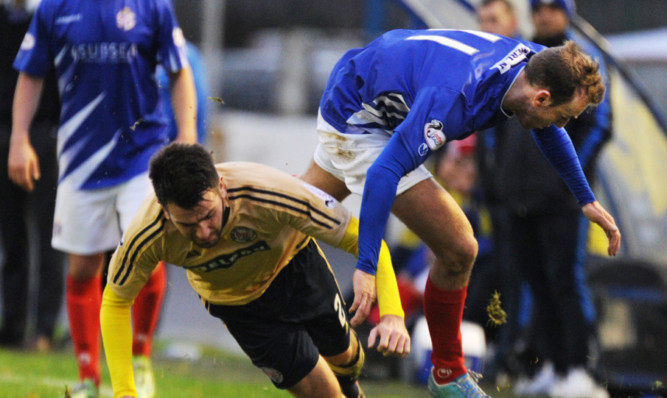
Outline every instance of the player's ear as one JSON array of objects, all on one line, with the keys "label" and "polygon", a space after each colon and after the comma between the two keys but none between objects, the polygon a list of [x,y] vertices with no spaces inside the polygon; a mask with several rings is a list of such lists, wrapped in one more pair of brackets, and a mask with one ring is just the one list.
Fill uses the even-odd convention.
[{"label": "player's ear", "polygon": [[533,101],[533,105],[536,107],[542,107],[549,106],[551,102],[551,94],[549,90],[544,89],[540,89],[534,94]]},{"label": "player's ear", "polygon": [[162,206],[162,211],[165,218],[170,221],[170,216],[167,210],[163,207]]}]

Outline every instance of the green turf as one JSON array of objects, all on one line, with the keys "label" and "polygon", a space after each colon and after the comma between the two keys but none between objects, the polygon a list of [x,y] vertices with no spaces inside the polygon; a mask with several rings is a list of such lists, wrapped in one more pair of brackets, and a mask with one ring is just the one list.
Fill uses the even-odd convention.
[{"label": "green turf", "polygon": [[[287,392],[275,389],[262,372],[251,365],[247,358],[211,349],[205,349],[202,358],[196,361],[179,361],[160,359],[158,344],[154,367],[159,398],[182,397],[246,397],[250,398],[291,397]],[[76,382],[77,372],[73,354],[70,349],[60,352],[41,354],[22,351],[12,351],[0,349],[0,398],[55,398],[64,397],[65,388]],[[378,381],[362,380],[362,385],[368,397],[407,397],[424,398],[428,397],[425,387],[397,381]],[[101,397],[111,397],[111,391],[107,369],[103,363],[103,380]],[[510,396],[492,391],[494,397]]]}]

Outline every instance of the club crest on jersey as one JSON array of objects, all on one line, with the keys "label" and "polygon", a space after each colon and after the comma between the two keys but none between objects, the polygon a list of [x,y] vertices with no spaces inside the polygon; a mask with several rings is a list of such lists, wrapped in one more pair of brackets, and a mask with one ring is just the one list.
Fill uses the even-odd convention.
[{"label": "club crest on jersey", "polygon": [[446,137],[443,131],[443,124],[441,121],[433,119],[433,120],[425,125],[424,130],[424,135],[425,141],[428,146],[433,152],[444,145],[446,141]]},{"label": "club crest on jersey", "polygon": [[256,239],[257,235],[255,231],[249,228],[243,227],[236,227],[231,231],[230,236],[232,240],[238,243],[245,243],[250,242]]},{"label": "club crest on jersey", "polygon": [[520,44],[506,56],[501,60],[494,65],[491,69],[496,68],[500,71],[501,74],[506,72],[510,70],[512,66],[513,66],[524,60],[531,51],[528,47],[523,44]]},{"label": "club crest on jersey", "polygon": [[125,7],[120,11],[116,14],[116,20],[118,28],[123,30],[128,31],[132,29],[136,26],[136,15],[129,7]]}]

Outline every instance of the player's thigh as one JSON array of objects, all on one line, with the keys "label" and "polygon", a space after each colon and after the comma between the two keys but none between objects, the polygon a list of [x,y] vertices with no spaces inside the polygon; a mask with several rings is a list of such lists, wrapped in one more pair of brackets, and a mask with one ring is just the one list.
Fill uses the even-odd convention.
[{"label": "player's thigh", "polygon": [[207,305],[210,314],[223,320],[230,332],[255,365],[264,371],[278,388],[288,389],[294,386],[309,374],[319,361],[320,353],[328,355],[338,354],[345,351],[349,345],[349,328],[345,315],[344,304],[332,273],[315,242],[311,240],[276,277],[263,295],[248,304],[237,306]]},{"label": "player's thigh", "polygon": [[287,390],[295,396],[301,398],[339,398],[343,395],[339,384],[332,371],[324,359],[320,357],[316,365],[309,374],[295,385]]},{"label": "player's thigh", "polygon": [[438,259],[443,261],[454,260],[461,261],[461,258],[474,257],[477,251],[477,243],[470,223],[461,208],[448,192],[435,182],[432,177],[421,181],[396,197],[392,211],[407,227],[420,237],[434,253]]},{"label": "player's thigh", "polygon": [[58,186],[56,197],[52,243],[52,247],[65,252],[85,256],[105,252],[116,248],[121,236],[121,232],[115,208],[117,191],[116,187],[93,190],[81,190],[65,182]]}]

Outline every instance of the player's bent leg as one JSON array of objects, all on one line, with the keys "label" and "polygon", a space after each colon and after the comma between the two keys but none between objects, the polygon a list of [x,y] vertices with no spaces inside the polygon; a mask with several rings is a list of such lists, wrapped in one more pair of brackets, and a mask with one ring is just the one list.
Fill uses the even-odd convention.
[{"label": "player's bent leg", "polygon": [[467,285],[472,267],[477,254],[478,246],[470,223],[460,207],[448,192],[435,182],[433,177],[420,182],[396,197],[392,212],[431,249],[436,258],[431,277],[436,286],[448,290],[461,289]]},{"label": "player's bent leg", "polygon": [[287,389],[291,394],[299,398],[339,398],[343,397],[339,384],[334,374],[321,355],[315,366],[306,376],[293,386]]},{"label": "player's bent leg", "polygon": [[67,278],[67,290],[66,297],[70,331],[74,347],[81,380],[88,380],[98,386],[100,381],[99,358],[99,340],[100,322],[99,317],[101,302],[101,273],[104,262],[104,254],[85,255],[69,254],[69,272]]},{"label": "player's bent leg", "polygon": [[300,176],[300,179],[326,192],[331,195],[341,203],[350,193],[344,182],[334,176],[323,169],[313,161],[312,161],[306,172]]},{"label": "player's bent leg", "polygon": [[431,178],[418,183],[396,198],[393,211],[406,225],[422,239],[433,252],[436,259],[429,275],[424,294],[424,311],[433,345],[432,360],[434,368],[432,372],[434,386],[446,385],[458,382],[459,378],[467,374],[467,370],[464,365],[460,329],[465,301],[467,284],[478,249],[471,225],[460,207],[448,193]]},{"label": "player's bent leg", "polygon": [[350,335],[350,345],[346,351],[338,355],[326,357],[325,358],[336,377],[341,387],[343,394],[346,398],[364,398],[363,392],[359,386],[358,380],[364,364],[365,359],[365,355],[362,347],[358,340],[357,334],[353,331]]}]

